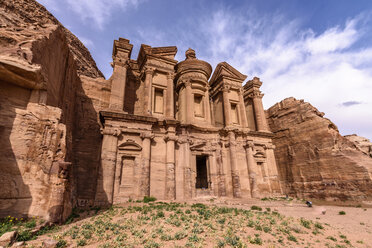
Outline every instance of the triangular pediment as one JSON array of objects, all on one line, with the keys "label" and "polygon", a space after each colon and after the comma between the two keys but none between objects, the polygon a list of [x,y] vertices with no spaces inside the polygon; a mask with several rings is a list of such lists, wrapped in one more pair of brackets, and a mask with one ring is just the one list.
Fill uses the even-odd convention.
[{"label": "triangular pediment", "polygon": [[226,62],[222,62],[218,64],[214,72],[210,81],[212,85],[215,81],[216,81],[221,77],[225,77],[233,79],[238,81],[242,83],[247,77],[247,76],[241,73],[233,67]]}]

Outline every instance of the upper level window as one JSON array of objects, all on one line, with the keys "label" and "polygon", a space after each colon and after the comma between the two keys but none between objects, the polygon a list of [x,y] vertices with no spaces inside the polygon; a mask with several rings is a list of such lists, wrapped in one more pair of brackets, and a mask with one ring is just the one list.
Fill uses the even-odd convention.
[{"label": "upper level window", "polygon": [[239,124],[239,120],[237,108],[237,105],[232,103],[231,106],[231,119],[233,124]]},{"label": "upper level window", "polygon": [[163,90],[161,89],[155,88],[154,92],[153,105],[153,109],[154,113],[163,114],[164,110],[164,103]]},{"label": "upper level window", "polygon": [[204,117],[203,99],[203,96],[201,95],[196,95],[195,93],[194,98],[194,113],[196,117]]}]

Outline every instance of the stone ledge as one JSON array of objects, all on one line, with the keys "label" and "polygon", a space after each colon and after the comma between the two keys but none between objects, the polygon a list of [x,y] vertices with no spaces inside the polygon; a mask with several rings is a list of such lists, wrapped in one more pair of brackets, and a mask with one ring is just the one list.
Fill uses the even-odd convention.
[{"label": "stone ledge", "polygon": [[104,126],[105,120],[112,120],[129,121],[138,122],[153,123],[151,124],[157,123],[158,119],[154,117],[146,116],[142,116],[130,114],[123,112],[125,111],[121,112],[114,110],[105,110],[99,112],[101,122]]}]

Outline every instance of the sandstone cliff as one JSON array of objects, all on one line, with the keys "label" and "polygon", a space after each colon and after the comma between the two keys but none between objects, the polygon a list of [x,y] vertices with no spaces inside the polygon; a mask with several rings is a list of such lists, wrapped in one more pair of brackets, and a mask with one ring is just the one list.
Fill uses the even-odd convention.
[{"label": "sandstone cliff", "polygon": [[36,215],[55,221],[62,221],[70,213],[72,205],[78,200],[84,203],[92,202],[94,197],[101,137],[97,116],[98,110],[107,106],[108,97],[107,90],[110,86],[96,66],[89,52],[79,40],[59,23],[43,6],[32,0],[9,0],[0,2],[0,163],[0,217],[8,214],[21,216]]},{"label": "sandstone cliff", "polygon": [[360,200],[372,198],[372,158],[365,153],[354,143],[341,136],[335,124],[323,117],[324,113],[319,112],[315,107],[308,103],[294,98],[288,98],[271,107],[267,112],[268,122],[275,135],[273,142],[276,146],[275,153],[282,185],[286,193],[303,198],[315,198],[329,200]]},{"label": "sandstone cliff", "polygon": [[357,134],[353,134],[351,135],[345,135],[344,137],[355,144],[361,151],[372,158],[372,142],[366,138],[359,136],[355,135]]}]

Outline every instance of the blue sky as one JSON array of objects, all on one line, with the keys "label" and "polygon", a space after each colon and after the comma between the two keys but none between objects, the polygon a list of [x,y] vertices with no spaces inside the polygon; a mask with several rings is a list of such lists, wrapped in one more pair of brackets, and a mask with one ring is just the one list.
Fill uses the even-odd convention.
[{"label": "blue sky", "polygon": [[196,50],[198,58],[206,60],[214,67],[221,61],[226,61],[250,78],[257,75],[264,83],[261,90],[265,93],[264,104],[266,109],[284,98],[291,96],[310,102],[336,124],[343,135],[354,133],[372,139],[372,1],[368,0],[284,0],[222,1],[192,0],[186,1],[167,0],[39,0],[51,12],[87,46],[101,71],[109,78],[112,72],[110,64],[113,40],[122,37],[129,39],[135,45],[131,56],[135,60],[141,43],[153,46],[163,46],[176,45],[178,49],[177,60],[183,60],[185,51],[190,47]]}]

